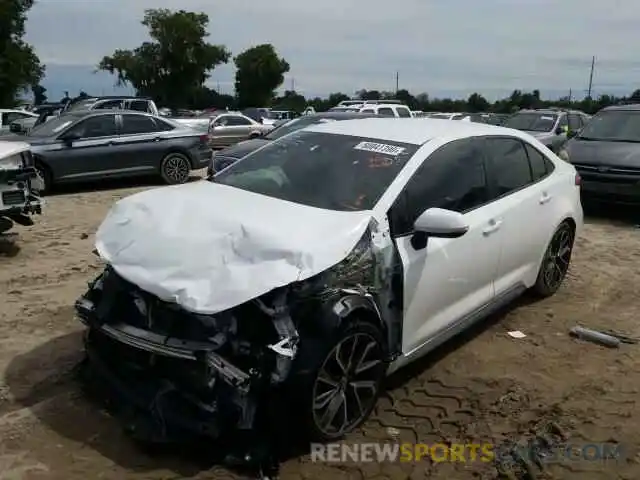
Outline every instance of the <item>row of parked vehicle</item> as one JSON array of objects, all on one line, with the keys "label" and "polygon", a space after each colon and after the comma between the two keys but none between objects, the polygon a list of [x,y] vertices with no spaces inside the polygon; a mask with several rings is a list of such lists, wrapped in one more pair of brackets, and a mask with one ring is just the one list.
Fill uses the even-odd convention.
[{"label": "row of parked vehicle", "polygon": [[[202,118],[170,118],[161,116],[151,99],[131,97],[87,98],[53,115],[50,106],[38,116],[48,118],[26,132],[6,135],[2,139],[24,141],[23,150],[29,150],[30,160],[27,167],[35,172],[37,179],[30,180],[40,193],[45,193],[57,184],[144,175],[158,175],[168,184],[186,183],[192,170],[207,167],[209,177],[270,142],[305,127],[327,122],[390,115],[384,108],[389,108],[395,118],[415,117],[415,113],[400,103],[376,102],[342,104],[324,113],[303,115],[288,121],[284,120],[275,128],[240,112],[218,111],[208,113]],[[530,133],[552,151],[575,164],[585,179],[584,189],[600,196],[614,197],[619,200],[639,196],[640,164],[634,139],[640,135],[632,129],[640,119],[634,105],[626,105],[602,110],[594,120],[582,112],[556,109],[522,110],[504,119],[503,126]],[[425,113],[427,117],[489,124],[486,119],[480,121],[466,114]],[[37,201],[25,190],[26,212],[38,212]],[[33,121],[34,113],[23,112],[23,120]],[[591,131],[597,127],[606,129],[604,140],[597,129],[594,135]],[[12,221],[25,222],[25,216],[14,216]],[[12,118],[2,112],[3,125]],[[610,129],[615,125],[619,132]],[[223,148],[214,154],[213,150]]]}]

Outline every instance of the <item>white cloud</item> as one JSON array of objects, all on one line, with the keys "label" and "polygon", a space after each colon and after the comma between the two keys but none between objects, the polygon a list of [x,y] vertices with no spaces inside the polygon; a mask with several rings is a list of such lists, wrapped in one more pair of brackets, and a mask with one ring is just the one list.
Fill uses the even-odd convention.
[{"label": "white cloud", "polygon": [[[40,0],[32,10],[28,25],[28,40],[35,46],[44,63],[63,65],[93,65],[117,48],[133,48],[146,39],[146,30],[139,24],[145,8],[172,8],[206,12],[210,17],[210,42],[226,44],[235,54],[256,43],[272,43],[291,65],[296,88],[306,93],[352,92],[360,88],[395,89],[395,71],[400,72],[400,86],[415,92],[485,91],[494,92],[516,89],[569,90],[582,93],[587,86],[591,56],[596,55],[598,62],[594,82],[596,90],[619,89],[631,91],[640,66],[634,50],[640,18],[640,3],[634,0],[604,2],[593,0],[429,0],[324,0],[320,2],[281,0],[258,1],[238,0],[135,0]],[[212,82],[232,86],[233,66],[225,66],[214,72]]]}]

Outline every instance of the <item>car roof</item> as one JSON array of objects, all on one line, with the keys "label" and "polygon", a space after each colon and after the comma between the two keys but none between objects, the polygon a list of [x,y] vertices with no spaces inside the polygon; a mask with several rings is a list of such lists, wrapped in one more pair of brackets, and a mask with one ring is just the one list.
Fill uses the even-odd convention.
[{"label": "car roof", "polygon": [[619,105],[609,106],[602,109],[601,111],[611,111],[616,110],[625,111],[640,111],[640,104],[628,104],[624,105]]},{"label": "car roof", "polygon": [[[325,112],[321,112],[309,115],[304,117],[319,118],[342,119],[349,119],[372,118],[379,118],[374,114],[366,113],[351,111],[329,111]],[[305,118],[303,117],[297,117],[300,118]]]},{"label": "car roof", "polygon": [[24,142],[4,141],[0,141],[0,158],[5,158],[13,155],[19,153],[30,150],[30,145]]},{"label": "car roof", "polygon": [[516,130],[481,123],[461,122],[420,117],[421,118],[383,118],[377,117],[316,124],[306,128],[307,131],[343,135],[355,136],[417,145],[421,145],[436,138],[463,138],[471,136],[492,135],[522,136]]}]

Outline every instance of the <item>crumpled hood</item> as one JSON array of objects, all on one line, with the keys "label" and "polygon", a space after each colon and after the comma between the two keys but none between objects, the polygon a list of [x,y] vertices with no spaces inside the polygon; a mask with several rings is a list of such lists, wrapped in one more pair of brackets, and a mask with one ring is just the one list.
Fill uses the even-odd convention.
[{"label": "crumpled hood", "polygon": [[594,141],[587,141],[576,138],[568,142],[565,147],[569,156],[569,161],[573,163],[592,165],[605,165],[617,167],[640,167],[640,143],[622,142]]},{"label": "crumpled hood", "polygon": [[98,252],[123,278],[166,301],[178,303],[187,310],[198,313],[213,314],[233,307],[281,286],[309,278],[337,264],[350,253],[364,233],[372,217],[372,212],[340,212],[309,207],[206,181],[201,181],[190,184],[158,188],[124,198],[114,205],[97,231],[96,246]]}]

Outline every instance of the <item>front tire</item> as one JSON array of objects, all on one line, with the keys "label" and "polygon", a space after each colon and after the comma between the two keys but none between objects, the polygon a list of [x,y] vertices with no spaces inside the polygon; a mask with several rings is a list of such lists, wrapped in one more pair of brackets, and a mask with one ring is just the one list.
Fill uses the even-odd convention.
[{"label": "front tire", "polygon": [[381,390],[388,366],[386,359],[387,355],[386,343],[381,329],[372,323],[355,320],[350,322],[342,329],[330,348],[319,358],[315,368],[309,375],[302,406],[302,413],[310,440],[320,442],[335,441],[357,428],[368,418],[375,405]]},{"label": "front tire", "polygon": [[38,193],[41,195],[45,195],[51,192],[52,184],[53,184],[51,171],[39,160],[35,160],[34,166],[36,171],[42,182],[43,187]]},{"label": "front tire", "polygon": [[180,153],[174,152],[166,155],[163,159],[160,166],[160,174],[164,182],[169,185],[173,185],[186,183],[189,179],[191,170],[191,163],[188,157]]},{"label": "front tire", "polygon": [[556,293],[562,284],[569,268],[575,237],[575,230],[569,221],[564,221],[556,230],[549,243],[541,264],[536,282],[531,290],[538,296],[544,298],[551,296]]}]

